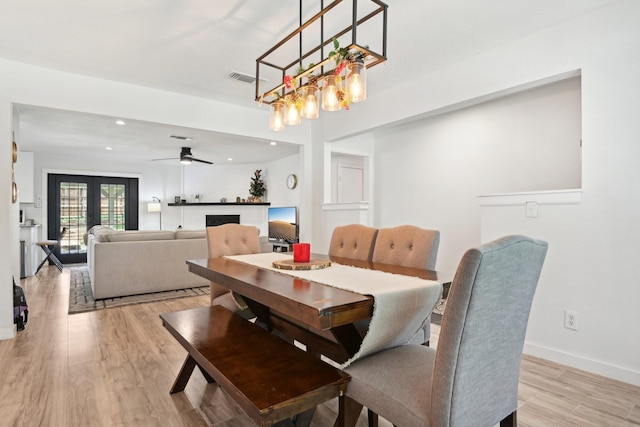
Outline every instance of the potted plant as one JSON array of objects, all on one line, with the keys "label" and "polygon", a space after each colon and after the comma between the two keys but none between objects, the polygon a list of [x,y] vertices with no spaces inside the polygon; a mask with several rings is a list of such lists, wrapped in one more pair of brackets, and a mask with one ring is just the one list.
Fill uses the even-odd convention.
[{"label": "potted plant", "polygon": [[264,195],[266,191],[266,188],[263,180],[262,179],[261,174],[262,170],[256,170],[253,177],[251,179],[249,192],[252,197],[254,202],[259,203],[262,201],[261,199]]}]

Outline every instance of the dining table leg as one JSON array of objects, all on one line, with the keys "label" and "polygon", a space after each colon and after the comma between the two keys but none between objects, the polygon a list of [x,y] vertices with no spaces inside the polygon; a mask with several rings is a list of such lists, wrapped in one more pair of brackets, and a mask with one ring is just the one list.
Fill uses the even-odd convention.
[{"label": "dining table leg", "polygon": [[273,424],[274,427],[309,427],[313,418],[315,411],[315,407],[298,414],[291,418],[285,419]]}]

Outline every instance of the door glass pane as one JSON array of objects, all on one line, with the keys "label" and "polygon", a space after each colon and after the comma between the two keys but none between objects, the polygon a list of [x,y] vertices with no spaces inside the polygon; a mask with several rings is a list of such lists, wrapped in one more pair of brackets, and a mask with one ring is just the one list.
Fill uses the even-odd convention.
[{"label": "door glass pane", "polygon": [[67,232],[61,242],[60,251],[61,254],[68,254],[86,252],[86,246],[83,239],[83,235],[87,230],[87,224],[86,220],[87,214],[87,183],[61,182],[59,187],[60,193],[60,225],[67,228]]},{"label": "door glass pane", "polygon": [[119,184],[101,184],[100,197],[100,208],[101,224],[110,226],[112,228],[118,230],[125,230],[125,185]]}]

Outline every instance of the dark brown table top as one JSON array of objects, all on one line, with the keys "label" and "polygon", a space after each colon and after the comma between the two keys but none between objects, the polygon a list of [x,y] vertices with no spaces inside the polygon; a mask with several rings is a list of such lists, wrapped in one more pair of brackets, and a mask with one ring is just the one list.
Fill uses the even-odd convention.
[{"label": "dark brown table top", "polygon": [[[210,259],[186,260],[190,271],[230,289],[239,294],[277,311],[284,313],[301,322],[318,329],[327,329],[370,317],[373,304],[373,297],[294,277],[290,275],[265,269],[226,258],[208,258]],[[433,280],[442,281],[442,274],[434,271],[336,257],[314,254],[312,259],[328,259],[339,264],[382,271]]]}]

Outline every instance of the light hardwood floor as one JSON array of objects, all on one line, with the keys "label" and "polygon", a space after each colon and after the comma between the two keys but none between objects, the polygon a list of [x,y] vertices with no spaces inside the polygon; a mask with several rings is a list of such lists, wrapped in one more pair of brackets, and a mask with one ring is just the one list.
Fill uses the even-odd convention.
[{"label": "light hardwood floor", "polygon": [[[37,276],[22,280],[30,310],[30,317],[25,330],[18,333],[16,339],[0,341],[0,426],[203,426],[240,427],[253,425],[215,385],[208,385],[196,369],[184,393],[169,395],[169,390],[186,354],[182,348],[161,325],[159,313],[208,305],[208,296],[191,297],[71,315],[67,315],[69,274],[66,268],[61,274],[53,267],[46,267]],[[640,388],[535,358],[524,356],[522,363],[520,385],[518,418],[520,426],[640,426]],[[331,426],[336,415],[337,403],[331,402],[317,409],[312,423],[314,427]],[[433,326],[432,342],[437,343],[438,326]],[[362,415],[358,427],[366,427],[366,418]],[[386,420],[381,420],[380,426],[391,426]]]}]

